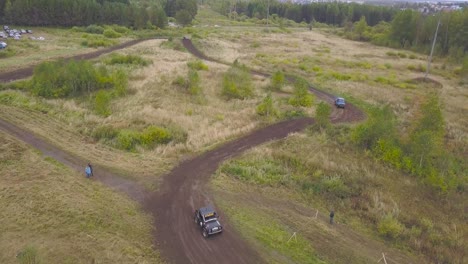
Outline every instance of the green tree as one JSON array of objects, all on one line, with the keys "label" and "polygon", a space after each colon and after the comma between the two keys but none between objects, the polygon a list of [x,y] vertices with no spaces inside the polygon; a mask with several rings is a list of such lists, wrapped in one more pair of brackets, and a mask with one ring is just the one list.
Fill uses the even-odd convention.
[{"label": "green tree", "polygon": [[368,29],[368,24],[367,24],[365,16],[362,16],[360,20],[354,24],[354,30],[353,30],[355,34],[357,34],[359,40],[365,40],[364,35],[365,37],[365,34]]},{"label": "green tree", "polygon": [[193,18],[191,16],[188,10],[182,9],[183,10],[178,10],[175,15],[175,18],[177,22],[183,26],[186,26],[190,24]]}]

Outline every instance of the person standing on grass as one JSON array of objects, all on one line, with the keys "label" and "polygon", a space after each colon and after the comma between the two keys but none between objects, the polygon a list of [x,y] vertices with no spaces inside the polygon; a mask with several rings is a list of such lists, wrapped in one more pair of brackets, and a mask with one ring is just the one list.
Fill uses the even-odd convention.
[{"label": "person standing on grass", "polygon": [[88,163],[88,167],[89,167],[91,172],[90,175],[90,176],[94,176],[93,173],[93,168],[91,164],[92,163]]},{"label": "person standing on grass", "polygon": [[334,222],[334,210],[331,210],[330,215],[330,224],[333,224]]},{"label": "person standing on grass", "polygon": [[90,164],[88,164],[85,169],[86,178],[90,179],[88,178],[90,178],[92,174],[92,170],[90,166]]}]

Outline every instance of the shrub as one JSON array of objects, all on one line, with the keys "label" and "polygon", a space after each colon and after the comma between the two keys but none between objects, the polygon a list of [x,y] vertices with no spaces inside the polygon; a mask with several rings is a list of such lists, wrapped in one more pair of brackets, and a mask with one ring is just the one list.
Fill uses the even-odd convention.
[{"label": "shrub", "polygon": [[285,81],[285,77],[283,72],[281,71],[277,71],[272,75],[271,80],[271,86],[273,90],[278,91],[283,87]]},{"label": "shrub", "polygon": [[154,126],[149,126],[141,133],[140,140],[140,144],[145,147],[150,148],[154,147],[157,144],[164,144],[169,143],[172,139],[172,138],[168,130],[160,127]]},{"label": "shrub", "polygon": [[198,71],[199,70],[208,70],[208,66],[205,64],[200,60],[197,60],[189,62],[187,64],[190,69]]},{"label": "shrub", "polygon": [[56,62],[46,62],[39,65],[34,69],[34,74],[31,83],[31,91],[33,94],[48,98],[60,98],[70,96],[77,96],[83,94],[87,94],[100,89],[115,87],[119,94],[124,94],[127,86],[127,77],[125,73],[121,71],[117,71],[112,74],[109,73],[105,67],[96,68],[88,61],[60,61]]},{"label": "shrub", "polygon": [[188,90],[191,95],[201,95],[202,93],[202,89],[200,85],[200,78],[197,71],[193,70],[190,70],[188,74]]},{"label": "shrub", "polygon": [[396,238],[400,236],[400,235],[404,230],[404,228],[402,224],[395,218],[391,215],[387,215],[381,219],[378,224],[378,230],[379,234],[387,238],[395,239]]},{"label": "shrub", "polygon": [[110,125],[105,125],[98,127],[93,130],[91,135],[94,139],[98,140],[103,139],[110,140],[115,138],[119,133],[117,129]]},{"label": "shrub", "polygon": [[398,57],[398,54],[392,51],[390,51],[386,53],[387,56],[394,57]]},{"label": "shrub", "polygon": [[121,34],[125,34],[131,31],[126,27],[117,25],[113,25],[112,28],[115,32],[117,32]]},{"label": "shrub", "polygon": [[315,121],[317,122],[317,126],[320,128],[326,128],[330,126],[330,119],[331,109],[330,105],[324,102],[320,102],[317,107],[316,110]]},{"label": "shrub", "polygon": [[105,31],[104,29],[103,35],[108,38],[119,38],[123,35],[117,32],[112,29],[106,29]]},{"label": "shrub", "polygon": [[93,34],[103,34],[104,32],[104,28],[100,26],[94,25],[88,25],[90,26],[86,27],[85,32]]},{"label": "shrub", "polygon": [[187,87],[187,83],[186,79],[182,76],[177,76],[175,80],[171,83],[178,86],[182,88],[183,88]]},{"label": "shrub", "polygon": [[118,133],[117,140],[117,147],[124,150],[130,151],[134,151],[136,146],[136,145],[140,143],[140,135],[138,132],[130,130],[122,130]]},{"label": "shrub", "polygon": [[98,114],[105,117],[109,116],[111,114],[110,107],[111,95],[110,97],[109,93],[103,90],[101,90],[97,92],[94,102],[94,108],[97,114]]},{"label": "shrub", "polygon": [[41,263],[41,261],[38,255],[38,252],[36,248],[31,246],[29,246],[27,247],[19,253],[17,254],[17,258],[20,264],[32,264]]},{"label": "shrub", "polygon": [[245,99],[253,96],[253,86],[251,77],[250,73],[246,67],[236,63],[223,75],[223,86],[222,95],[229,99]]},{"label": "shrub", "polygon": [[136,65],[145,66],[150,65],[151,61],[143,59],[142,57],[135,55],[112,54],[111,54],[109,58],[104,61],[106,64],[110,65],[121,64],[125,64]]},{"label": "shrub", "polygon": [[271,96],[271,94],[268,94],[258,106],[257,105],[256,111],[258,115],[263,116],[268,116],[266,117],[272,116],[276,116],[277,114],[277,112],[275,108],[274,107],[273,100]]},{"label": "shrub", "polygon": [[100,38],[94,38],[96,39],[91,38],[81,42],[82,47],[83,46],[95,48],[100,47],[106,47],[111,46],[115,43],[111,41],[106,39]]},{"label": "shrub", "polygon": [[294,87],[294,96],[289,99],[289,103],[294,106],[311,107],[314,101],[314,98],[312,94],[308,91],[308,84],[305,80],[301,79],[300,79],[295,82]]}]

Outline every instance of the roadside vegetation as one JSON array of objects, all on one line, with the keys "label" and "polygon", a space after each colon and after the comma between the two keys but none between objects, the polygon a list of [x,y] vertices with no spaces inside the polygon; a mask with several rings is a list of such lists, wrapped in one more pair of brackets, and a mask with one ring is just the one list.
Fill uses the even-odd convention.
[{"label": "roadside vegetation", "polygon": [[83,176],[42,155],[2,132],[0,132],[0,172],[2,176],[0,180],[1,212],[2,224],[0,228],[3,243],[0,243],[0,263],[53,263],[57,261],[75,263],[87,262],[106,263],[162,263],[152,244],[152,231],[151,218],[143,213],[140,207],[126,197],[111,190],[94,181],[85,181]]}]

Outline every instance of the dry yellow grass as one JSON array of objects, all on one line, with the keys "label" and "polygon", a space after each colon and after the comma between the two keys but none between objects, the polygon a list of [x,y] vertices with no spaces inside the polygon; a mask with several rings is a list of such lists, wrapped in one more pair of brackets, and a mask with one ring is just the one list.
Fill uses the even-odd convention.
[{"label": "dry yellow grass", "polygon": [[152,248],[151,217],[143,213],[139,206],[121,194],[116,193],[94,180],[87,180],[81,175],[49,159],[45,159],[41,154],[6,134],[0,131],[0,209],[1,224],[0,229],[0,263],[18,263],[22,254],[31,254],[35,252],[36,263],[162,263],[158,255]]}]

